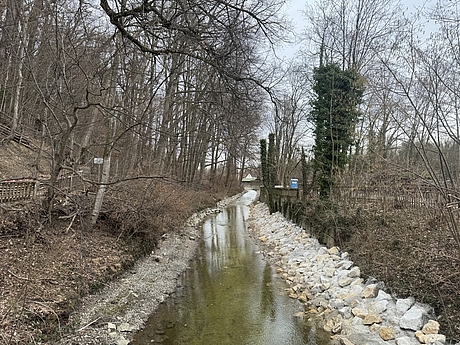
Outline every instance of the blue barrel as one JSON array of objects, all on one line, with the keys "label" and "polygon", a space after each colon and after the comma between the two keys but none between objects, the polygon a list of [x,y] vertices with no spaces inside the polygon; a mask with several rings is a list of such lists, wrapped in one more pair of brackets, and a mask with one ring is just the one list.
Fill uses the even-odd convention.
[{"label": "blue barrel", "polygon": [[290,184],[290,189],[298,189],[298,179],[291,179]]}]

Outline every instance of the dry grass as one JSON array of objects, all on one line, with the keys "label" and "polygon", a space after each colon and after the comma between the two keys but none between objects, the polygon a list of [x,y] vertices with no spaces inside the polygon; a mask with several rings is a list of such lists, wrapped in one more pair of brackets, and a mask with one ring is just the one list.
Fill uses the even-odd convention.
[{"label": "dry grass", "polygon": [[460,263],[458,249],[442,217],[437,216],[425,209],[417,210],[394,210],[385,214],[374,213],[368,214],[369,222],[365,229],[355,232],[346,244],[345,249],[351,252],[352,256],[364,272],[386,282],[390,292],[403,297],[410,295],[421,301],[429,304],[435,308],[435,312],[439,317],[443,332],[453,340],[460,341],[460,293],[458,289],[460,285]]}]

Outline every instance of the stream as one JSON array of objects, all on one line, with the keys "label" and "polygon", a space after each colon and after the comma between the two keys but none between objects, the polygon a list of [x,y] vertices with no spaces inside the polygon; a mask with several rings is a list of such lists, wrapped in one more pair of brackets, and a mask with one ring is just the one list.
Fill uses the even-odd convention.
[{"label": "stream", "polygon": [[276,345],[329,344],[329,335],[303,316],[304,308],[303,304],[289,297],[286,283],[279,278],[269,264],[265,262],[257,247],[249,236],[246,223],[249,213],[249,205],[256,196],[256,191],[248,191],[235,202],[226,207],[223,212],[209,216],[203,223],[203,240],[198,249],[197,256],[181,279],[181,286],[171,297],[167,299],[149,319],[144,329],[135,335],[130,344],[137,345],[155,344],[192,345]]}]

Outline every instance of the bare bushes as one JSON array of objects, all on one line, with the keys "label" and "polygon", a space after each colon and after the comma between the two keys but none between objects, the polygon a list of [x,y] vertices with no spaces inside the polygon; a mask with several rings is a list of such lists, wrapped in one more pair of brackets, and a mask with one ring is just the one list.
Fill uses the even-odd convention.
[{"label": "bare bushes", "polygon": [[221,195],[207,188],[193,188],[161,180],[138,180],[110,187],[106,196],[106,203],[96,227],[91,229],[86,221],[92,204],[92,195],[78,194],[59,197],[51,221],[43,215],[38,204],[31,203],[0,206],[0,261],[4,263],[0,268],[0,344],[25,344],[49,341],[61,336],[69,326],[68,316],[78,307],[80,297],[101,287],[134,263],[135,259],[149,252],[163,234],[180,229],[189,215],[198,210],[215,204]]},{"label": "bare bushes", "polygon": [[188,186],[162,180],[149,179],[151,180],[134,180],[112,189],[108,196],[105,207],[101,213],[99,222],[103,224],[109,231],[116,232],[117,236],[132,238],[140,237],[154,244],[158,242],[159,237],[168,232],[175,231],[180,228],[188,217],[195,211],[214,205],[217,201],[215,194],[211,193],[206,189],[193,189]]},{"label": "bare bushes", "polygon": [[305,226],[319,241],[330,246],[337,245],[341,247],[349,240],[353,233],[362,229],[365,225],[361,209],[351,211],[341,203],[333,202],[326,200],[318,200],[313,203],[307,203],[306,207]]},{"label": "bare bushes", "polygon": [[24,205],[8,206],[1,205],[0,210],[0,237],[19,237],[26,236],[29,231],[33,228],[39,228],[38,215],[37,213],[38,209],[34,204],[30,203],[25,203]]}]

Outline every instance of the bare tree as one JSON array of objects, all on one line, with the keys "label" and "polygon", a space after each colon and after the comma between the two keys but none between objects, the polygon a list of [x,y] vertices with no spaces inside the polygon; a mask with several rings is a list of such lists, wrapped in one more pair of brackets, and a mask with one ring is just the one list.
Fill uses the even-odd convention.
[{"label": "bare tree", "polygon": [[323,63],[332,62],[341,64],[342,69],[355,68],[361,73],[366,75],[366,69],[373,65],[375,54],[388,49],[388,38],[401,29],[404,23],[401,16],[402,10],[397,1],[391,0],[355,0],[351,1],[341,0],[329,0],[325,1],[319,1],[309,7],[305,13],[311,26],[307,30],[307,39],[315,44],[319,60],[320,50],[324,60]]},{"label": "bare tree", "polygon": [[394,92],[395,82],[385,66],[395,64],[395,50],[400,49],[402,43],[412,27],[410,21],[404,17],[402,7],[399,1],[387,0],[376,1],[360,0],[347,1],[341,0],[329,0],[315,3],[315,5],[307,8],[306,15],[309,21],[305,37],[312,45],[306,56],[320,63],[338,63],[343,70],[356,69],[365,79],[365,91],[360,109],[362,114],[360,121],[356,124],[353,148],[353,158],[347,170],[349,174],[346,180],[353,185],[360,182],[363,171],[373,171],[385,165],[385,157],[396,150],[398,142],[405,136],[399,127],[399,123],[405,121],[405,98]]},{"label": "bare tree", "polygon": [[119,69],[120,59],[119,55],[121,47],[121,36],[118,34],[115,39],[115,48],[116,46],[115,54],[112,61],[108,90],[105,101],[108,106],[103,107],[103,112],[107,112],[107,125],[106,138],[102,158],[103,159],[101,176],[91,216],[91,224],[95,225],[101,209],[105,193],[107,189],[107,183],[109,182],[111,166],[111,160],[117,128],[117,118],[114,113],[116,108],[115,106],[117,101],[117,78]]},{"label": "bare tree", "polygon": [[[450,142],[456,146],[460,145],[460,131],[458,113],[458,94],[459,83],[456,77],[459,71],[459,45],[458,26],[460,22],[457,12],[445,12],[444,5],[432,9],[431,15],[440,22],[440,31],[432,33],[431,37],[422,44],[418,38],[416,32],[411,32],[404,41],[397,43],[405,46],[407,54],[399,53],[396,58],[398,63],[385,62],[385,66],[396,82],[398,88],[392,91],[404,95],[406,102],[406,108],[407,116],[404,122],[399,123],[399,128],[405,135],[408,143],[406,153],[411,149],[415,151],[423,164],[425,173],[419,174],[420,177],[430,175],[426,182],[433,185],[442,196],[447,207],[441,210],[446,214],[453,237],[460,249],[460,234],[457,216],[454,209],[460,199],[457,176],[458,158],[449,159],[446,144]],[[409,161],[406,169],[415,173],[413,161]]]},{"label": "bare tree", "polygon": [[[40,122],[43,132],[42,138],[46,141],[50,154],[50,175],[48,193],[45,204],[46,209],[51,210],[60,173],[64,169],[73,170],[75,135],[79,123],[93,107],[100,102],[99,96],[103,87],[100,76],[104,74],[103,64],[100,58],[105,41],[100,42],[96,32],[87,27],[90,18],[84,13],[84,9],[78,6],[72,7],[73,3],[63,3],[62,8],[55,4],[49,7],[42,17],[48,17],[42,21],[47,24],[42,30],[50,35],[36,42],[34,49],[27,51],[25,60],[28,68],[28,93],[35,95],[31,108],[23,110],[35,115],[31,119]],[[68,21],[69,13],[73,13],[72,21]]]},{"label": "bare tree", "polygon": [[[0,10],[4,16],[0,22],[3,28],[0,38],[1,92],[1,121],[13,128],[26,128],[41,141],[37,161],[49,158],[49,187],[45,207],[51,211],[63,171],[88,173],[95,157],[103,157],[102,180],[88,175],[83,178],[99,188],[91,217],[93,223],[97,220],[105,192],[124,179],[139,176],[169,176],[188,183],[202,182],[207,178],[232,180],[242,174],[255,145],[254,134],[259,123],[264,97],[261,90],[269,90],[263,58],[274,42],[281,37],[282,22],[276,14],[283,1],[204,1],[139,2],[128,0],[103,0],[99,9],[90,2],[71,0],[57,2],[25,1],[9,1]],[[99,16],[115,25],[116,33],[113,37]]]},{"label": "bare tree", "polygon": [[[218,1],[197,2],[193,1],[161,3],[145,3],[141,5],[131,2],[126,2],[126,7],[123,11],[119,2],[105,0],[100,2],[103,10],[125,39],[129,40],[142,51],[157,57],[163,63],[165,76],[163,108],[155,135],[155,164],[157,172],[171,174],[177,161],[186,160],[179,168],[186,180],[193,179],[195,170],[204,171],[207,149],[213,149],[211,166],[216,167],[219,144],[226,144],[212,133],[214,128],[222,128],[223,119],[215,116],[208,117],[209,112],[220,108],[215,105],[229,98],[225,94],[234,94],[239,98],[243,96],[251,100],[250,86],[237,86],[242,83],[262,84],[259,71],[255,67],[259,63],[257,55],[261,51],[255,44],[263,45],[263,40],[270,41],[279,36],[277,29],[282,27],[276,13],[283,2],[269,1],[259,1],[250,3],[237,1],[224,2]],[[232,154],[227,153],[227,164],[234,165]],[[218,140],[211,148],[208,144],[210,140]],[[194,68],[205,73],[193,73]],[[222,95],[211,95],[217,91]],[[215,104],[209,103],[210,98]],[[230,129],[225,127],[224,132]]]},{"label": "bare tree", "polygon": [[285,186],[289,185],[289,179],[294,177],[292,173],[299,165],[301,153],[301,147],[309,145],[307,138],[309,130],[309,125],[306,119],[306,115],[310,107],[309,102],[311,83],[305,72],[304,68],[300,65],[291,65],[285,71],[283,77],[284,82],[279,84],[284,86],[277,89],[276,107],[272,113],[272,117],[268,121],[269,131],[275,134],[276,145],[275,146],[275,152],[277,164],[276,170],[277,179],[281,184]]}]

